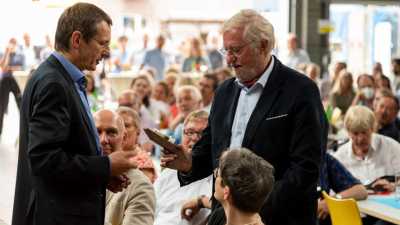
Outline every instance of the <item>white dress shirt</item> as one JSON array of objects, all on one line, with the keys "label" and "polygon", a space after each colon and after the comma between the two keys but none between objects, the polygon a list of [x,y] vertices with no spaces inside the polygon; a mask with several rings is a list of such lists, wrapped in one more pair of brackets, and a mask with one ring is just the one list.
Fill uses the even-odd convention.
[{"label": "white dress shirt", "polygon": [[252,113],[253,112],[266,84],[271,73],[274,65],[274,58],[272,55],[270,64],[263,74],[254,85],[249,88],[240,83],[237,78],[235,82],[239,85],[241,89],[240,94],[237,105],[234,119],[233,124],[231,130],[232,135],[231,136],[230,148],[234,148],[241,147],[242,143],[245,133],[248,122]]},{"label": "white dress shirt", "polygon": [[362,159],[354,154],[352,148],[352,142],[351,140],[347,143],[339,148],[333,155],[357,178],[364,184],[368,184],[378,178],[385,175],[394,175],[395,172],[400,172],[400,144],[394,140],[388,137],[378,134],[374,133],[372,136],[370,149],[366,157]]},{"label": "white dress shirt", "polygon": [[181,208],[185,202],[203,195],[210,197],[212,193],[213,180],[211,175],[203,179],[181,187],[178,178],[176,170],[165,168],[161,173],[159,177],[154,184],[156,199],[156,209],[154,225],[198,225],[205,224],[207,218],[211,211],[208,209],[201,209],[199,212],[190,222],[181,218]]}]

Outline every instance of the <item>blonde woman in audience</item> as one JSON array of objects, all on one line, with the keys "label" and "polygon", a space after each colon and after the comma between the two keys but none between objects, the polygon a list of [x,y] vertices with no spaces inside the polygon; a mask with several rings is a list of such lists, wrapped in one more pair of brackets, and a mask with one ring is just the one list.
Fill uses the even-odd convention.
[{"label": "blonde woman in audience", "polygon": [[330,94],[329,103],[333,108],[337,107],[341,110],[342,114],[345,114],[347,110],[351,105],[353,101],[355,94],[355,92],[353,88],[353,81],[352,74],[346,70],[342,70],[342,72],[340,73],[338,82]]},{"label": "blonde woman in audience", "polygon": [[333,68],[330,73],[330,84],[331,88],[334,88],[336,84],[339,80],[339,77],[342,70],[346,70],[347,68],[347,64],[345,62],[339,61],[334,64]]},{"label": "blonde woman in audience", "polygon": [[374,132],[376,121],[374,113],[368,108],[364,106],[351,106],[346,114],[344,121],[345,127],[349,135],[350,141],[339,148],[334,154],[334,155],[352,174],[364,184],[368,184],[373,183],[372,186],[380,185],[384,190],[393,191],[394,189],[393,183],[380,178],[387,175],[394,175],[395,172],[400,172],[400,144],[391,138],[376,133]]},{"label": "blonde woman in audience", "polygon": [[144,133],[142,128],[157,128],[157,126],[153,120],[152,119],[149,112],[148,111],[145,107],[142,107],[142,102],[140,96],[133,91],[129,89],[122,92],[118,99],[118,104],[120,107],[123,106],[127,107],[133,110],[137,113],[139,114],[140,120],[140,133],[138,143],[141,145],[142,149],[148,152],[152,152],[154,148],[154,146],[145,133]]},{"label": "blonde woman in audience", "polygon": [[155,168],[154,164],[148,152],[143,150],[138,142],[139,136],[141,131],[140,122],[140,118],[137,112],[130,108],[122,106],[117,109],[117,113],[123,120],[126,132],[126,136],[123,142],[123,146],[122,147],[124,151],[131,151],[135,152],[136,156],[134,158],[137,164],[138,169],[142,171],[149,179],[153,184],[157,177],[157,172]]}]

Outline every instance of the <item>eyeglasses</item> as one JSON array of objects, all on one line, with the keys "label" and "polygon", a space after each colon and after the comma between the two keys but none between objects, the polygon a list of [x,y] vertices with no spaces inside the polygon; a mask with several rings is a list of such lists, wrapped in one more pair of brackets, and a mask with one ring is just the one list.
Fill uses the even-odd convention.
[{"label": "eyeglasses", "polygon": [[195,134],[199,139],[202,135],[202,131],[198,131],[192,130],[188,129],[190,130],[185,130],[183,131],[184,135],[185,135],[192,138],[195,137]]},{"label": "eyeglasses", "polygon": [[229,54],[233,55],[234,57],[238,57],[243,49],[245,49],[243,48],[251,43],[252,42],[247,42],[249,43],[246,43],[240,46],[227,48],[222,48],[217,51],[221,52],[219,53],[225,57]]}]

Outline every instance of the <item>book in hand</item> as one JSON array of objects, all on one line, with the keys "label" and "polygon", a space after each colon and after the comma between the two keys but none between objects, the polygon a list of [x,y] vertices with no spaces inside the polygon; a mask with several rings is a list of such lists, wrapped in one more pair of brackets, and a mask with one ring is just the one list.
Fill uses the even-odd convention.
[{"label": "book in hand", "polygon": [[380,179],[384,179],[388,181],[389,182],[393,182],[395,181],[395,177],[391,175],[386,175],[381,177],[380,177],[371,182],[371,183],[364,185],[368,191],[369,190],[372,194],[373,193],[385,192],[387,190],[381,185],[377,185],[373,187],[372,185]]},{"label": "book in hand", "polygon": [[159,131],[156,129],[144,128],[144,131],[149,138],[151,140],[162,147],[174,153],[176,153],[178,150],[179,152],[179,147],[171,141],[171,140],[168,136],[163,134]]}]

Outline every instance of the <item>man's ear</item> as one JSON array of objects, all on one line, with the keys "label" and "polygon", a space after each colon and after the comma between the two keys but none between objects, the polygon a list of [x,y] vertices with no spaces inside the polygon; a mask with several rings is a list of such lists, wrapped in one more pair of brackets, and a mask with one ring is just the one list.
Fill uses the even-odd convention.
[{"label": "man's ear", "polygon": [[268,53],[269,41],[267,40],[262,40],[260,43],[260,50],[265,53]]},{"label": "man's ear", "polygon": [[124,129],[123,134],[123,142],[125,142],[128,137],[127,131],[128,130]]},{"label": "man's ear", "polygon": [[79,47],[81,40],[82,35],[80,31],[74,31],[71,35],[70,44],[71,48],[76,49]]}]

